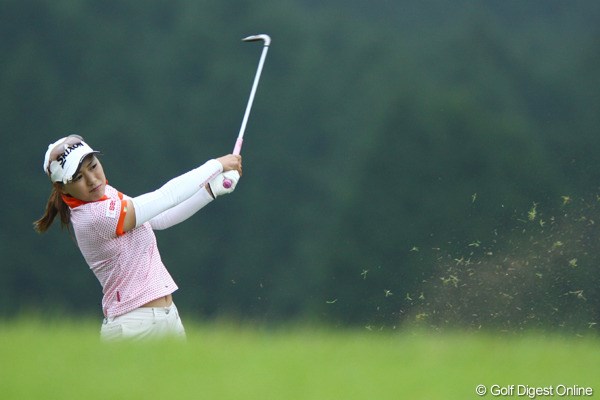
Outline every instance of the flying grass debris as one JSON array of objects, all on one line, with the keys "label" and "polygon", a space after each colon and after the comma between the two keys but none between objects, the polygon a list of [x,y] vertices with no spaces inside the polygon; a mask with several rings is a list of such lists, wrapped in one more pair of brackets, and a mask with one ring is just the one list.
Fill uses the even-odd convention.
[{"label": "flying grass debris", "polygon": [[529,221],[533,221],[536,219],[537,215],[537,206],[538,204],[534,202],[532,207],[528,212],[528,217]]},{"label": "flying grass debris", "polygon": [[569,291],[568,294],[575,295],[578,299],[582,300],[587,301],[587,299],[583,294],[584,291],[582,290],[578,290],[576,291]]},{"label": "flying grass debris", "polygon": [[429,314],[427,313],[420,313],[416,315],[415,318],[418,321],[422,321],[428,318],[429,316]]},{"label": "flying grass debris", "polygon": [[460,256],[462,257],[459,259],[455,258],[454,261],[455,261],[457,266],[460,265],[461,265],[465,264],[465,260],[464,256]]},{"label": "flying grass debris", "polygon": [[449,277],[442,277],[440,278],[445,286],[450,284],[454,286],[454,287],[458,287],[458,283],[460,280],[457,276],[453,275],[449,275]]},{"label": "flying grass debris", "polygon": [[405,297],[402,301],[411,320],[436,329],[447,327],[467,325],[472,328],[499,329],[504,332],[549,326],[563,328],[578,333],[598,332],[600,324],[596,319],[592,292],[598,277],[590,266],[597,264],[600,244],[596,239],[595,230],[600,213],[600,194],[594,195],[588,200],[557,195],[546,209],[541,201],[530,201],[520,210],[514,210],[510,220],[515,224],[502,225],[490,231],[490,238],[476,236],[465,241],[461,238],[446,242],[451,245],[458,244],[462,249],[426,246],[420,250],[432,258],[435,267],[433,275],[424,277],[424,290],[417,288],[409,292],[404,289]]}]

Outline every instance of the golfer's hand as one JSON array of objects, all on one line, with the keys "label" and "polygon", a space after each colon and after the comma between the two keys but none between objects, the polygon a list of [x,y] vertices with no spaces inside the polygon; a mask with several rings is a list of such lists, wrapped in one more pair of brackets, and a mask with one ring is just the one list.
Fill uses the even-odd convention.
[{"label": "golfer's hand", "polygon": [[[237,170],[231,170],[226,172],[219,174],[208,183],[207,188],[214,198],[233,192],[240,178],[240,175]],[[231,186],[229,188],[225,188],[223,183],[226,178],[231,182]]]},{"label": "golfer's hand", "polygon": [[232,171],[237,171],[241,177],[242,173],[242,159],[241,155],[236,155],[231,154],[220,157],[216,160],[221,163],[223,167],[223,172]]}]

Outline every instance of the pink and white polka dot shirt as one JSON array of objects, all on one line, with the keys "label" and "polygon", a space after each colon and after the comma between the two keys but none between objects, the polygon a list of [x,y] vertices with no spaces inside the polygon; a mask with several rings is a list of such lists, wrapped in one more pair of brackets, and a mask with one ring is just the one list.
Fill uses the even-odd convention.
[{"label": "pink and white polka dot shirt", "polygon": [[173,293],[178,288],[162,261],[157,246],[155,234],[148,222],[123,234],[124,204],[123,195],[107,184],[104,198],[98,201],[71,206],[71,222],[80,251],[103,288],[102,308],[105,317],[115,317],[133,310],[152,300]]}]

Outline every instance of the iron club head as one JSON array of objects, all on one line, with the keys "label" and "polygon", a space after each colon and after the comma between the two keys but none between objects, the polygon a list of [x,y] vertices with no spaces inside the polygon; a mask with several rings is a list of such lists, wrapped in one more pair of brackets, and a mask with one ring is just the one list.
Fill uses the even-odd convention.
[{"label": "iron club head", "polygon": [[262,34],[258,34],[260,35],[256,35],[245,37],[247,38],[245,38],[241,40],[247,42],[260,41],[264,41],[264,46],[269,46],[272,39],[268,36],[270,35]]}]

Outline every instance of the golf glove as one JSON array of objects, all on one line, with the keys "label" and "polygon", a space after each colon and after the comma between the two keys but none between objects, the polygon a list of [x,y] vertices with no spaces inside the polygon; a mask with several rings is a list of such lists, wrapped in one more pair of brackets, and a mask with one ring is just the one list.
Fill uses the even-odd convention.
[{"label": "golf glove", "polygon": [[[218,175],[209,182],[212,192],[215,198],[233,192],[240,178],[239,172],[235,170],[231,170]],[[223,187],[223,181],[228,178],[231,182],[231,187],[227,188]]]}]

